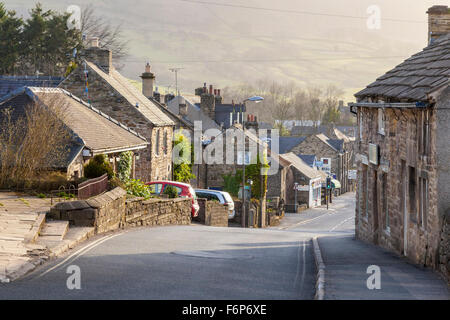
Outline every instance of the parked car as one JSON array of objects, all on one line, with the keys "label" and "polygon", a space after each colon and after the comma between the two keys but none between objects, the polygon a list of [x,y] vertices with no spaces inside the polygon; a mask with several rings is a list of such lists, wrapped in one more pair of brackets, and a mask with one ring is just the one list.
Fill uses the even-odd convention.
[{"label": "parked car", "polygon": [[155,181],[146,183],[150,188],[151,193],[157,195],[162,195],[166,189],[169,185],[174,187],[177,191],[179,197],[187,197],[192,199],[192,217],[198,217],[199,206],[197,200],[196,194],[193,188],[189,184],[180,182],[170,181]]},{"label": "parked car", "polygon": [[195,192],[197,196],[197,198],[203,198],[209,200],[215,200],[228,207],[229,212],[228,219],[232,219],[235,217],[234,202],[232,199],[231,195],[227,192],[215,190],[207,189],[195,189]]}]

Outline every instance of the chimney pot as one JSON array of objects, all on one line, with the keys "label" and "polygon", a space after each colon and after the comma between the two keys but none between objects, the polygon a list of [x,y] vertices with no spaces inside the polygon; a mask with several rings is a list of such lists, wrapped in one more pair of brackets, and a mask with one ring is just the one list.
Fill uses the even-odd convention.
[{"label": "chimney pot", "polygon": [[151,71],[151,67],[148,61],[145,67],[145,71],[146,73],[150,73]]},{"label": "chimney pot", "polygon": [[214,95],[217,96],[217,89],[214,89]]},{"label": "chimney pot", "polygon": [[209,88],[209,94],[212,95],[213,93],[213,85],[210,85]]},{"label": "chimney pot", "polygon": [[216,90],[218,91],[218,96],[221,96],[221,89]]}]

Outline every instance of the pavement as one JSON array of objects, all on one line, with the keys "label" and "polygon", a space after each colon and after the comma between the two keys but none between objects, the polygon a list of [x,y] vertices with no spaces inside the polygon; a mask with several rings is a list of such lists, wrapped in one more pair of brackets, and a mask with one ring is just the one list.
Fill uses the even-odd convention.
[{"label": "pavement", "polygon": [[0,192],[0,282],[7,282],[21,276],[34,268],[36,263],[41,263],[40,256],[44,253],[46,248],[44,246],[32,244],[38,235],[40,225],[43,221],[43,213],[50,209],[50,200],[33,197],[12,192]]},{"label": "pavement", "polygon": [[51,199],[44,199],[14,192],[0,192],[0,283],[8,283],[21,277],[31,271],[51,257],[55,257],[79,244],[93,234],[94,228],[68,228],[68,222],[60,221],[46,221],[45,214],[50,209],[51,203]]},{"label": "pavement", "polygon": [[[333,204],[329,205],[330,210],[326,210],[325,206],[307,210],[300,214],[288,214],[279,227],[285,231],[316,233],[317,240],[325,269],[324,300],[411,300],[415,299],[424,300],[450,300],[449,289],[444,279],[437,272],[410,263],[406,258],[399,256],[380,247],[360,241],[355,239],[354,231],[355,193],[348,193],[333,199]],[[367,281],[374,271],[368,271],[369,266],[378,266],[380,271],[380,288],[368,289]]]}]

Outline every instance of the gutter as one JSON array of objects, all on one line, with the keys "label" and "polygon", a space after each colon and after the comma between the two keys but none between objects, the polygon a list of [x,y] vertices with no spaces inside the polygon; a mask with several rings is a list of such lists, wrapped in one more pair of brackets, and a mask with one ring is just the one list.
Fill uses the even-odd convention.
[{"label": "gutter", "polygon": [[147,148],[148,144],[144,145],[136,146],[124,147],[126,148],[111,149],[102,149],[92,150],[93,154],[100,154],[107,153],[105,154],[112,153],[119,153],[128,151],[139,150]]}]

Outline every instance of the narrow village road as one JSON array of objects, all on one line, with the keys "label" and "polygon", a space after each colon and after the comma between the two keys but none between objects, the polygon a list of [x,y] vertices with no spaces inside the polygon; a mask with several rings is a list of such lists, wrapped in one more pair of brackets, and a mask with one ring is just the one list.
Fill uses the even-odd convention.
[{"label": "narrow village road", "polygon": [[[348,194],[334,199],[334,209],[316,208],[301,214],[288,214],[279,227],[264,229],[219,228],[196,225],[133,229],[93,239],[52,263],[39,268],[23,279],[9,284],[0,285],[0,299],[273,299],[314,299],[315,268],[311,238],[317,234],[348,233],[353,233],[354,194]],[[81,274],[81,289],[67,289],[67,279],[72,275],[67,272],[69,266],[78,266]]]}]

